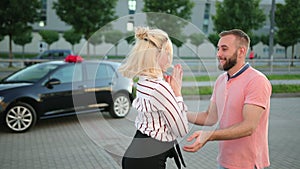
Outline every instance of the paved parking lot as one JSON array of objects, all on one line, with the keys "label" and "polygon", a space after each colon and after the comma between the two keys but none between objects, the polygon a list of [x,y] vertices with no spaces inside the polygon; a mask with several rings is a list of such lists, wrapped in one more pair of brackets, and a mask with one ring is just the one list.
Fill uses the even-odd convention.
[{"label": "paved parking lot", "polygon": [[[133,123],[135,116],[134,110],[124,119],[113,119],[106,113],[95,113],[61,118],[42,120],[30,131],[22,134],[16,134],[10,133],[1,128],[0,133],[0,169],[6,169],[95,169],[120,169],[121,156],[130,142],[135,131]],[[271,103],[270,129],[269,138],[271,169],[283,169],[300,168],[300,145],[300,137],[299,133],[300,129],[300,97],[292,98],[272,98]],[[183,153],[188,168],[195,169],[216,169],[217,142],[209,142],[203,149],[196,153]],[[208,104],[208,100],[203,100],[199,101],[193,100],[187,100],[188,108],[193,111],[206,109]],[[172,160],[169,160],[167,169],[176,168]],[[199,129],[199,127],[191,125],[192,131]],[[183,140],[179,141],[181,145],[188,144]]]}]

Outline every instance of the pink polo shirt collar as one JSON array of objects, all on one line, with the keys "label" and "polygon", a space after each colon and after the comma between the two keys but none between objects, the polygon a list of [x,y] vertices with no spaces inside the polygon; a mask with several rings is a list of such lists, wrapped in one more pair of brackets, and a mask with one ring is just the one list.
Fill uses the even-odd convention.
[{"label": "pink polo shirt collar", "polygon": [[229,81],[231,79],[236,77],[240,75],[246,70],[250,67],[249,63],[246,63],[242,68],[231,77],[230,77],[229,73],[227,73],[227,77],[228,77],[227,81]]}]

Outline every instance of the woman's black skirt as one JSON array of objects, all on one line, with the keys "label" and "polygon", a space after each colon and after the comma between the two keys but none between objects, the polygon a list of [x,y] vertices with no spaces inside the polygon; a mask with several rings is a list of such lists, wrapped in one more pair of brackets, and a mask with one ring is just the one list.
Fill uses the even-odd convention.
[{"label": "woman's black skirt", "polygon": [[168,157],[174,159],[178,168],[181,169],[180,159],[184,167],[185,167],[181,152],[177,141],[169,142],[162,142],[152,138],[147,135],[143,134],[138,130],[136,133],[132,142],[126,151],[123,157],[122,162],[122,168],[125,169],[166,169],[166,161]]}]

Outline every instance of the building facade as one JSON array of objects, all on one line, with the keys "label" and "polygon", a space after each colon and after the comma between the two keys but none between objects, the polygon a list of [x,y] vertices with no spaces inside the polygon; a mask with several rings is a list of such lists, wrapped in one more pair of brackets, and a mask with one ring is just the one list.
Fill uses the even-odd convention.
[{"label": "building facade", "polygon": [[[43,7],[41,21],[33,25],[34,32],[33,35],[33,41],[25,46],[25,52],[30,53],[39,53],[46,49],[45,47],[41,48],[41,46],[45,46],[38,32],[40,30],[51,30],[58,31],[60,35],[59,41],[53,43],[50,47],[52,49],[70,49],[72,48],[71,44],[62,37],[64,31],[71,29],[71,26],[60,20],[53,8],[53,2],[58,0],[42,0]],[[142,11],[144,5],[143,0],[118,0],[116,7],[116,14],[119,18],[112,22],[113,27],[122,31],[133,30],[134,26],[145,25],[145,16]],[[216,0],[193,0],[195,4],[192,13],[190,23],[201,32],[206,35],[213,33],[213,22],[211,18],[216,12],[215,6]],[[174,51],[178,51],[177,55],[184,56],[215,57],[216,50],[214,46],[207,40],[197,48],[188,41],[179,49],[174,49]],[[103,44],[91,47],[92,51],[89,53],[92,55],[116,55],[113,44],[109,44],[101,43]],[[267,46],[260,43],[254,46],[254,52],[258,58],[268,58],[268,46]],[[80,43],[74,46],[74,52],[82,55],[86,55],[86,40],[82,39]],[[118,43],[118,55],[127,55],[130,48],[125,40]],[[274,58],[284,58],[285,51],[283,47],[278,45],[274,45]],[[271,0],[262,0],[260,6],[265,12],[266,16],[269,16],[271,5]],[[0,42],[0,53],[8,53],[8,37],[5,37],[3,41]],[[259,34],[268,34],[270,25],[268,17],[265,26],[256,32]],[[18,45],[13,44],[13,52],[17,53],[22,51],[22,47]],[[300,46],[298,42],[295,48],[295,53],[300,55]],[[276,0],[276,3],[284,3],[284,0]],[[291,46],[288,50],[288,54],[290,57],[291,50]]]}]

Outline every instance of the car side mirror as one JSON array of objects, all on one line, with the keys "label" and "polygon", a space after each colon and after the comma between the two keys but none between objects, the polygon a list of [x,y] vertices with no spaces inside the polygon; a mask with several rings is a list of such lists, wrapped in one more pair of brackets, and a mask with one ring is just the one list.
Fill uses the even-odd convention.
[{"label": "car side mirror", "polygon": [[52,89],[53,87],[53,85],[57,85],[61,84],[61,81],[58,79],[53,78],[53,79],[48,80],[45,84],[46,87]]}]

